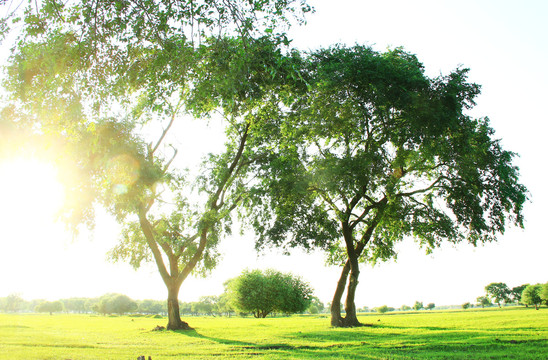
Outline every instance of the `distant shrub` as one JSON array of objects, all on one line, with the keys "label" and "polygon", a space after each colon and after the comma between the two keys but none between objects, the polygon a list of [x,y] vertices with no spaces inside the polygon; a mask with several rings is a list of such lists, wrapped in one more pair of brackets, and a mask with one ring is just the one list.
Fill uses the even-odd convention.
[{"label": "distant shrub", "polygon": [[228,296],[233,307],[240,312],[252,313],[257,318],[263,318],[272,313],[277,313],[288,314],[304,312],[311,304],[312,300],[312,291],[308,283],[291,274],[285,274],[271,269],[265,271],[257,270],[249,271],[245,271],[238,277],[227,282],[227,288]]}]

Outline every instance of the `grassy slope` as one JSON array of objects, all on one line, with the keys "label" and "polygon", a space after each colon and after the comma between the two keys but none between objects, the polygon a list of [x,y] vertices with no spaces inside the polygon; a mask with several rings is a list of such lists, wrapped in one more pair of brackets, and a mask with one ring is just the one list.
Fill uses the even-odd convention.
[{"label": "grassy slope", "polygon": [[20,315],[0,314],[0,359],[136,359],[140,355],[152,356],[152,360],[171,359],[227,359],[231,358],[280,359],[448,359],[548,359],[548,309],[511,308],[482,310],[421,312],[417,313],[377,315],[369,314],[361,317],[361,321],[373,326],[349,329],[334,329],[329,327],[329,319],[320,317],[297,317],[264,319],[220,318],[187,318],[196,331],[186,332],[150,331],[157,325],[166,325],[163,319],[120,317],[105,317],[85,315]]}]

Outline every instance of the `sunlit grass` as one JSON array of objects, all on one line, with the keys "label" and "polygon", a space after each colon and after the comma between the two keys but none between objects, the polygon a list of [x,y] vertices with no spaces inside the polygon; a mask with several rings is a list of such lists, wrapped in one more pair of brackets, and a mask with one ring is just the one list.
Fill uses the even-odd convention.
[{"label": "sunlit grass", "polygon": [[0,314],[0,359],[137,359],[139,355],[151,356],[153,360],[166,359],[228,359],[232,358],[285,359],[476,359],[548,359],[548,309],[513,308],[481,310],[421,312],[417,313],[365,314],[360,317],[362,322],[369,325],[361,328],[343,329],[330,328],[327,316],[302,316],[260,319],[247,318],[193,317],[187,319],[196,331],[185,332],[151,331],[157,325],[165,325],[166,320],[143,317],[106,317],[87,315],[32,315]]}]

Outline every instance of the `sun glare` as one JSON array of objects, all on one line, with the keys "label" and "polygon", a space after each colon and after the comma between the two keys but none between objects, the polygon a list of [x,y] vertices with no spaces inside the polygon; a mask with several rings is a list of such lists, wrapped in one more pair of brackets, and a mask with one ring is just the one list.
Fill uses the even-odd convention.
[{"label": "sun glare", "polygon": [[10,228],[17,228],[34,227],[54,222],[56,215],[63,203],[64,194],[63,187],[56,177],[56,171],[54,166],[39,160],[22,158],[0,162],[0,216]]}]

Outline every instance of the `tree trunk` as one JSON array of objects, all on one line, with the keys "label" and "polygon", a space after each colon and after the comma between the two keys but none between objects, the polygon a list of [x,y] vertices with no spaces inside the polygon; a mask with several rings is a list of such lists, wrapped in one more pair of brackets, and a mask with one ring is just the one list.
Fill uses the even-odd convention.
[{"label": "tree trunk", "polygon": [[358,321],[355,303],[355,294],[358,283],[359,274],[358,262],[355,258],[356,265],[356,269],[351,269],[349,282],[348,284],[346,301],[345,302],[345,308],[346,314],[344,320],[344,327],[350,327],[361,326],[361,323]]},{"label": "tree trunk", "polygon": [[192,330],[192,328],[185,322],[181,320],[180,315],[179,305],[178,298],[179,286],[174,285],[168,286],[168,298],[167,302],[168,308],[168,324],[166,328],[169,330]]},{"label": "tree trunk", "polygon": [[337,284],[337,287],[333,298],[330,311],[331,311],[331,326],[336,327],[344,327],[344,320],[341,315],[341,300],[345,289],[348,276],[350,269],[350,265],[348,260],[342,270],[340,278]]},{"label": "tree trunk", "polygon": [[[343,223],[342,225],[348,258],[341,274],[331,306],[331,325],[335,327],[352,327],[361,325],[357,318],[355,303],[355,294],[358,283],[359,273],[359,263],[358,259],[363,249],[362,244],[355,248],[352,230],[347,223]],[[347,295],[345,303],[345,310],[346,314],[344,318],[340,315],[340,309],[341,299],[349,277]]]}]

